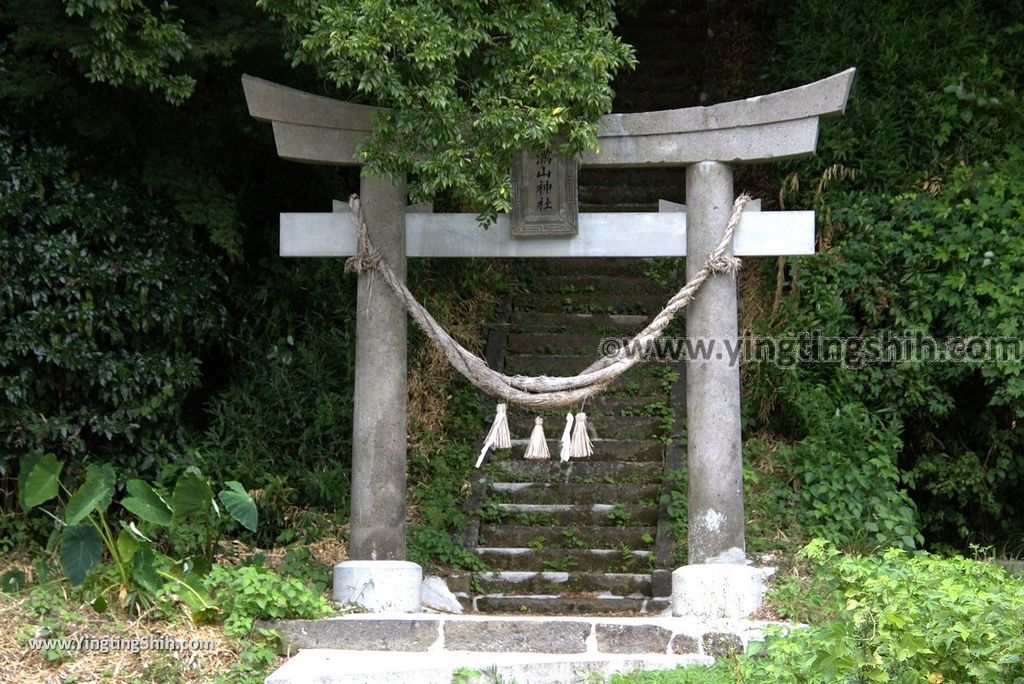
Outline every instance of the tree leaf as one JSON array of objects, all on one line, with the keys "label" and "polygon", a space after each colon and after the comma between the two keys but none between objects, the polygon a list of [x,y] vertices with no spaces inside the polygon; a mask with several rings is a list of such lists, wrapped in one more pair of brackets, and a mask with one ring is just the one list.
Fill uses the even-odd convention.
[{"label": "tree leaf", "polygon": [[85,481],[68,501],[65,510],[65,519],[68,525],[77,525],[91,513],[95,510],[104,511],[110,503],[113,494],[116,478],[113,468],[109,463],[101,466],[93,465],[88,467]]},{"label": "tree leaf", "polygon": [[207,512],[213,499],[213,493],[207,480],[194,472],[187,472],[179,477],[172,495],[173,518],[176,523],[195,513]]},{"label": "tree leaf", "polygon": [[25,457],[22,461],[22,471],[19,475],[19,495],[23,509],[28,510],[56,497],[58,490],[59,476],[63,466],[51,452],[41,457],[30,455]]},{"label": "tree leaf", "polygon": [[169,526],[172,522],[172,510],[165,500],[147,483],[139,479],[134,479],[127,482],[126,489],[132,495],[121,500],[121,505],[144,521],[163,526]]},{"label": "tree leaf", "polygon": [[60,553],[60,561],[71,584],[76,586],[82,584],[90,571],[100,563],[103,543],[96,529],[91,524],[80,524],[65,528],[62,537]]},{"label": "tree leaf", "polygon": [[232,518],[251,531],[256,532],[258,521],[258,512],[255,503],[243,486],[238,481],[229,481],[224,483],[227,488],[219,493],[218,497],[224,504]]}]

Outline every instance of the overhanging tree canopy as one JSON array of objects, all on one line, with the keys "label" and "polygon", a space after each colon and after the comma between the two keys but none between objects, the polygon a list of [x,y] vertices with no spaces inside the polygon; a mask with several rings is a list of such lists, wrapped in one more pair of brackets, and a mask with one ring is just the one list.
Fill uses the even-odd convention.
[{"label": "overhanging tree canopy", "polygon": [[374,131],[360,153],[369,171],[389,175],[409,174],[413,201],[426,201],[446,191],[490,219],[511,207],[510,169],[514,154],[524,146],[547,147],[560,135],[563,153],[574,154],[596,145],[596,119],[612,109],[611,81],[618,69],[635,65],[633,50],[614,35],[616,0],[576,0],[497,3],[480,0],[349,0],[327,5],[310,0],[260,0],[260,5],[283,20],[292,41],[294,62],[314,65],[331,82],[391,111],[376,119]]}]

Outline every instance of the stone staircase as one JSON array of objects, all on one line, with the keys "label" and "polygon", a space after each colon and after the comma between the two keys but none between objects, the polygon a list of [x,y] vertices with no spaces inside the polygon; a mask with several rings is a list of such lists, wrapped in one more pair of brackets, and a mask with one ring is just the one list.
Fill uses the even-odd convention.
[{"label": "stone staircase", "polygon": [[[672,387],[680,383],[678,366],[649,362],[634,369],[585,406],[595,452],[591,458],[560,462],[558,442],[565,424],[565,411],[543,412],[551,459],[540,461],[522,459],[536,415],[512,408],[508,409],[513,449],[491,454],[476,485],[479,521],[471,528],[469,542],[491,570],[449,580],[466,608],[481,613],[657,615],[667,609],[672,545],[661,503],[667,450],[682,421],[672,408]],[[629,339],[673,293],[644,274],[650,263],[637,259],[569,259],[528,262],[522,279],[529,292],[518,295],[506,329],[504,366],[507,373],[573,375],[596,359],[602,338]]]}]

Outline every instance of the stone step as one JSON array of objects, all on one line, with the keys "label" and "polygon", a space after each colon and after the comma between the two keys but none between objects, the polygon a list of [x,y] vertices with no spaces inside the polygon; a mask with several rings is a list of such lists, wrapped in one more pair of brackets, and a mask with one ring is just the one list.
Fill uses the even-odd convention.
[{"label": "stone step", "polygon": [[[600,341],[605,337],[613,335],[583,334],[567,333],[511,333],[507,339],[507,349],[510,354],[545,354],[598,355],[602,352],[599,347]],[[620,336],[627,339],[631,338],[631,333],[623,332]]]},{"label": "stone step", "polygon": [[652,260],[644,258],[613,258],[591,257],[578,257],[576,258],[544,258],[532,259],[528,262],[533,272],[541,274],[545,273],[560,275],[578,274],[583,275],[635,275],[639,273],[643,273]]},{"label": "stone step", "polygon": [[521,596],[484,595],[473,598],[473,608],[476,612],[496,614],[575,615],[659,615],[671,606],[668,599],[643,598],[631,598],[615,596],[592,597],[588,596],[545,595]]},{"label": "stone step", "polygon": [[[265,679],[265,684],[386,684],[397,682],[408,684],[448,684],[452,682],[514,682],[534,684],[563,684],[567,682],[604,682],[616,675],[627,675],[646,670],[673,670],[684,667],[706,668],[714,663],[714,657],[696,654],[670,655],[660,651],[635,655],[631,652],[608,654],[596,652],[563,653],[481,652],[393,652],[382,658],[380,652],[309,648],[300,651]],[[467,672],[480,674],[467,676]]]},{"label": "stone step", "polygon": [[[656,615],[608,617],[506,615],[500,616],[464,614],[456,615],[420,613],[367,614],[350,613],[323,619],[287,619],[257,623],[257,628],[274,630],[282,636],[282,650],[288,652],[330,649],[353,656],[374,651],[390,659],[418,653],[438,658],[448,652],[466,657],[481,653],[491,657],[511,653],[526,654],[539,659],[554,653],[701,653],[710,656],[726,655],[719,646],[730,641],[741,652],[745,644],[763,638],[767,623],[748,621],[701,623],[691,619]],[[665,602],[654,600],[647,603],[647,612],[656,612]],[[571,677],[560,681],[578,681]]]},{"label": "stone step", "polygon": [[488,567],[506,571],[544,571],[567,572],[583,571],[621,573],[650,573],[653,569],[653,556],[651,551],[624,549],[580,549],[509,547],[482,547],[475,547],[475,552]]},{"label": "stone step", "polygon": [[[535,332],[528,331],[511,333],[507,339],[509,358],[519,356],[546,355],[551,357],[574,356],[588,359],[592,362],[602,355],[608,353],[611,339],[616,343],[615,350],[627,345],[640,330],[640,325],[636,329],[617,331],[607,331],[602,334],[582,334]],[[681,344],[664,342],[659,346],[647,347],[655,351],[662,351],[668,356]]]},{"label": "stone step", "polygon": [[655,316],[665,305],[671,296],[662,294],[626,293],[619,294],[582,292],[571,294],[534,294],[524,295],[517,300],[516,308],[533,312],[556,312],[606,314],[635,314],[649,316]]},{"label": "stone step", "polygon": [[644,573],[559,572],[502,571],[473,573],[474,586],[479,587],[482,594],[501,594],[506,596],[520,594],[599,594],[638,598],[651,597],[651,575]]},{"label": "stone step", "polygon": [[[652,439],[634,440],[624,440],[602,439],[592,439],[594,454],[586,460],[591,461],[653,461],[661,463],[664,457],[664,444],[659,440]],[[512,439],[512,449],[490,453],[489,462],[495,462],[503,460],[521,460],[528,443],[528,438]],[[560,441],[551,438],[554,433],[546,433],[549,438],[547,442],[550,453],[555,455],[556,460],[560,449]]]},{"label": "stone step", "polygon": [[630,334],[640,331],[650,319],[648,316],[635,314],[596,314],[528,311],[512,310],[510,332],[546,332],[555,333],[568,332],[576,334],[592,333],[599,335],[616,335],[624,333]]},{"label": "stone step", "polygon": [[[666,404],[668,397],[667,393],[662,387],[659,391],[644,395],[602,394],[588,398],[584,407],[588,418],[598,418],[606,416],[631,416],[651,414],[660,411],[660,407]],[[545,417],[545,428],[565,420],[566,409],[545,409],[529,415]],[[519,413],[524,409],[514,408],[510,412]],[[574,406],[574,413],[580,406]]]},{"label": "stone step", "polygon": [[491,513],[496,517],[488,518],[493,522],[523,525],[546,521],[553,525],[576,526],[654,526],[658,522],[658,506],[591,504],[504,504],[494,504],[495,513]]},{"label": "stone step", "polygon": [[499,479],[510,482],[551,482],[574,483],[598,482],[621,483],[630,482],[637,483],[660,482],[663,474],[663,464],[657,461],[635,462],[593,461],[586,459],[573,459],[564,463],[557,458],[557,453],[553,453],[552,459],[545,461],[522,459],[516,460],[510,459],[493,462],[490,472]]},{"label": "stone step", "polygon": [[656,527],[613,527],[605,526],[583,527],[567,527],[553,526],[549,527],[494,524],[485,524],[480,527],[480,544],[489,547],[511,547],[584,549],[595,548],[619,548],[624,546],[631,549],[647,548],[653,546]]},{"label": "stone step", "polygon": [[[664,424],[661,417],[653,416],[604,416],[591,420],[588,414],[588,423],[591,437],[598,434],[607,439],[625,439],[636,438],[645,439],[660,436],[668,426]],[[517,413],[509,416],[509,426],[512,434],[525,436],[529,435],[535,424],[536,416]],[[564,417],[551,416],[544,421],[545,434],[549,437],[560,437],[565,425]],[[550,452],[557,458],[558,452]]]},{"label": "stone step", "polygon": [[560,275],[538,275],[529,280],[528,289],[530,293],[539,294],[547,293],[567,295],[579,293],[602,293],[611,294],[634,293],[665,295],[672,295],[659,282],[647,277],[641,272],[634,276]]},{"label": "stone step", "polygon": [[492,498],[497,502],[518,503],[598,503],[609,504],[622,503],[657,504],[660,497],[660,487],[656,484],[561,484],[536,483],[492,482],[490,486]]},{"label": "stone step", "polygon": [[[647,187],[657,189],[672,189],[675,194],[684,194],[685,182],[685,169],[676,167],[630,168],[589,167],[580,170],[579,181],[581,187],[591,188],[598,187],[612,188],[626,185]],[[659,197],[659,199],[671,199],[668,197]]]},{"label": "stone step", "polygon": [[607,395],[603,394],[587,399],[585,407],[588,417],[592,415],[598,416],[605,415],[641,415],[648,406],[663,404],[667,401],[667,393],[663,390],[649,395]]}]

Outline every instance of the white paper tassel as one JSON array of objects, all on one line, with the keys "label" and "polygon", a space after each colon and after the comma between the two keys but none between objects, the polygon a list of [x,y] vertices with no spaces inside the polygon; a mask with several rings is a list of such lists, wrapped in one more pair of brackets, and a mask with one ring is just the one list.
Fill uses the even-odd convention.
[{"label": "white paper tassel", "polygon": [[585,458],[593,455],[593,447],[587,432],[586,414],[582,412],[576,413],[571,440],[571,454],[573,458]]},{"label": "white paper tassel", "polygon": [[570,459],[572,450],[571,439],[571,434],[573,423],[573,416],[570,411],[566,416],[566,424],[561,439],[560,458],[561,462],[566,462]]},{"label": "white paper tassel", "polygon": [[511,440],[507,416],[507,404],[503,403],[498,403],[496,409],[496,414],[486,438],[475,467],[480,467],[486,455],[488,449],[507,449],[511,447]]},{"label": "white paper tassel", "polygon": [[535,423],[524,458],[529,459],[537,460],[550,458],[550,454],[546,443],[546,439],[543,428],[543,417],[537,417]]}]

